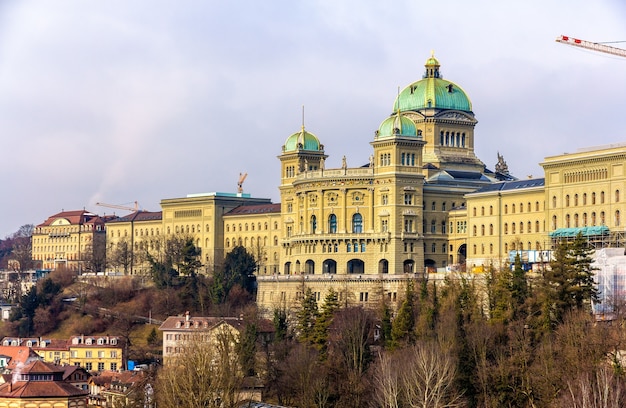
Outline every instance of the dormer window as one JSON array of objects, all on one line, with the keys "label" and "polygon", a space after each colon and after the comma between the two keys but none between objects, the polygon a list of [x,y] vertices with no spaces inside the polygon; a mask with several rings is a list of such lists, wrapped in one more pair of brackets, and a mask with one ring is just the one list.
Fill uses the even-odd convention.
[{"label": "dormer window", "polygon": [[101,345],[105,344],[105,340],[103,338],[99,338],[97,341],[97,344],[100,345]]},{"label": "dormer window", "polygon": [[117,344],[117,340],[116,338],[112,338],[110,341],[111,346],[112,345],[116,345]]},{"label": "dormer window", "polygon": [[181,327],[181,323],[182,322],[178,321],[176,323],[176,328],[180,328]]},{"label": "dormer window", "polygon": [[91,338],[87,338],[85,341],[86,346],[87,345],[91,345],[92,344],[92,340]]}]

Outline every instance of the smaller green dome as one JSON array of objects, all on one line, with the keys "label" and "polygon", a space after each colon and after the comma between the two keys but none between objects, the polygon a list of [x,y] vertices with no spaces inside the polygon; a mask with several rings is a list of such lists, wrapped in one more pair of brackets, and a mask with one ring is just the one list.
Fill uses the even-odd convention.
[{"label": "smaller green dome", "polygon": [[414,122],[409,118],[399,113],[397,113],[384,120],[379,127],[378,131],[376,133],[376,138],[399,137],[417,137],[418,133]]},{"label": "smaller green dome", "polygon": [[287,152],[301,150],[318,151],[322,151],[323,147],[320,143],[318,138],[311,133],[306,131],[303,125],[301,131],[295,133],[288,137],[283,147],[283,152]]}]

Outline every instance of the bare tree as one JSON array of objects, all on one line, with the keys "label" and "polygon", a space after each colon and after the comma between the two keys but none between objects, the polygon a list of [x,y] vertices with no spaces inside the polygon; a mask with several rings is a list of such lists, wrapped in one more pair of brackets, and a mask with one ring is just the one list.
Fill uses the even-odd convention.
[{"label": "bare tree", "polygon": [[155,389],[157,405],[164,407],[197,408],[232,408],[239,407],[241,400],[240,388],[243,380],[235,349],[235,337],[225,328],[216,335],[215,342],[195,341],[189,341],[184,346],[184,351],[164,369],[159,373]]},{"label": "bare tree", "polygon": [[626,397],[624,380],[618,377],[610,367],[602,366],[593,374],[586,373],[582,375],[574,381],[568,382],[566,391],[557,406],[561,407],[576,408],[618,408],[626,406]]},{"label": "bare tree", "polygon": [[371,406],[378,408],[401,408],[401,387],[399,375],[396,365],[396,359],[387,353],[381,353],[375,370],[373,379],[376,386],[374,393],[374,397]]},{"label": "bare tree", "polygon": [[407,364],[404,368],[402,376],[403,390],[408,406],[416,408],[441,408],[456,407],[461,405],[461,394],[455,390],[454,383],[456,372],[456,365],[448,352],[441,350],[435,342],[421,342],[411,347]]}]

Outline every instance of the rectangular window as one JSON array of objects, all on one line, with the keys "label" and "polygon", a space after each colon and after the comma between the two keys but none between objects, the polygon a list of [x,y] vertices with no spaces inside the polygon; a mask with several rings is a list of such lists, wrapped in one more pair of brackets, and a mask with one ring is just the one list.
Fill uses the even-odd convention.
[{"label": "rectangular window", "polygon": [[98,351],[98,358],[104,358],[105,354],[105,352],[103,351]]},{"label": "rectangular window", "polygon": [[382,206],[383,205],[387,205],[388,203],[388,195],[386,194],[382,194],[381,199]]},{"label": "rectangular window", "polygon": [[104,370],[105,367],[105,363],[103,362],[99,362],[98,365],[98,371],[100,371]]},{"label": "rectangular window", "polygon": [[413,232],[413,220],[409,219],[406,219],[404,222],[404,231],[407,232]]},{"label": "rectangular window", "polygon": [[407,205],[412,205],[413,199],[413,194],[406,193],[404,196],[404,204]]},{"label": "rectangular window", "polygon": [[91,358],[92,356],[92,351],[86,351],[85,353],[85,357],[87,358]]},{"label": "rectangular window", "polygon": [[367,292],[360,292],[360,296],[359,298],[361,302],[366,302],[368,301],[368,297],[369,293]]},{"label": "rectangular window", "polygon": [[92,370],[92,364],[91,362],[87,362],[86,364],[85,362],[85,370],[90,371]]},{"label": "rectangular window", "polygon": [[386,219],[382,220],[381,221],[381,231],[383,232],[387,232],[388,230],[388,220]]},{"label": "rectangular window", "polygon": [[117,370],[117,363],[113,362],[111,363],[110,364],[110,370],[115,371]]}]

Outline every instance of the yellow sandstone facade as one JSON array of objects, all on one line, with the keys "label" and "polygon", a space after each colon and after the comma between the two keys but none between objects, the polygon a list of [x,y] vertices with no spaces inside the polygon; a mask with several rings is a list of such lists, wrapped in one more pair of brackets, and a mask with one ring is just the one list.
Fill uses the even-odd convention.
[{"label": "yellow sandstone facade", "polygon": [[[582,233],[596,246],[623,246],[623,215],[626,210],[626,144],[584,149],[573,153],[547,157],[542,164],[546,177],[522,180],[513,177],[500,154],[492,172],[474,153],[476,120],[469,97],[460,86],[439,76],[440,62],[433,57],[426,60],[424,76],[402,89],[375,134],[362,139],[372,147],[370,158],[355,159],[343,156],[339,168],[326,168],[327,151],[318,137],[303,127],[286,139],[278,157],[280,164],[279,205],[244,194],[210,193],[161,200],[161,213],[138,212],[106,223],[107,257],[113,261],[115,249],[126,242],[134,252],[131,264],[109,263],[109,269],[128,274],[145,274],[148,269],[144,254],[161,254],[165,242],[172,237],[191,236],[201,251],[207,274],[222,263],[225,253],[242,244],[259,261],[257,302],[264,311],[297,303],[306,287],[310,287],[321,301],[330,287],[337,291],[343,304],[377,305],[383,300],[395,302],[404,291],[407,281],[459,272],[479,272],[489,266],[506,267],[518,252],[526,265],[548,261],[554,239]],[[33,240],[33,257],[51,267],[80,258],[78,242],[87,243],[87,234],[79,239],[78,233],[104,227],[96,222],[93,227],[70,221],[56,221],[57,217],[37,227]]]}]

